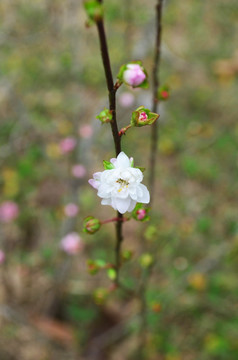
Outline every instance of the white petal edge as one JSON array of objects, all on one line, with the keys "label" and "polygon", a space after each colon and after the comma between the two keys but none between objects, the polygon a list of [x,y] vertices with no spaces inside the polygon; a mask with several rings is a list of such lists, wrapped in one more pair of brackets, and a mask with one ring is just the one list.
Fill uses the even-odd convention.
[{"label": "white petal edge", "polygon": [[135,207],[137,202],[135,200],[131,200],[131,203],[127,211],[129,212],[133,211]]},{"label": "white petal edge", "polygon": [[142,194],[139,198],[138,196],[138,202],[144,203],[147,204],[150,202],[150,194],[146,186],[142,184],[141,184],[138,186],[142,192]]},{"label": "white petal edge", "polygon": [[117,155],[117,160],[115,164],[113,165],[117,168],[126,168],[131,167],[131,165],[130,161],[128,157],[124,152],[120,152],[118,156]]}]

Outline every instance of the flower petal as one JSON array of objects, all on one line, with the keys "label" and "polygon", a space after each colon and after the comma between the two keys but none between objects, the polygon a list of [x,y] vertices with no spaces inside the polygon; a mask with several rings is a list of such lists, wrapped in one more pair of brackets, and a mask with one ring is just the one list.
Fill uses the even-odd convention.
[{"label": "flower petal", "polygon": [[114,166],[117,159],[115,158],[111,158],[110,161]]},{"label": "flower petal", "polygon": [[137,202],[135,200],[131,200],[131,203],[127,211],[129,212],[133,211],[135,207]]},{"label": "flower petal", "polygon": [[100,184],[99,188],[98,186],[98,191],[97,195],[102,198],[107,198],[111,196],[111,192],[113,188],[112,186],[104,183],[105,184]]},{"label": "flower petal", "polygon": [[146,186],[142,184],[139,184],[138,186],[138,190],[142,191],[141,192],[140,196],[138,196],[138,202],[147,204],[148,203],[150,202],[150,195],[148,190]]},{"label": "flower petal", "polygon": [[122,214],[124,214],[129,208],[131,204],[131,199],[132,198],[128,197],[124,199],[119,198],[115,198],[116,209]]},{"label": "flower petal", "polygon": [[123,152],[119,152],[121,153],[117,156],[117,160],[114,164],[115,167],[118,168],[126,168],[131,167],[131,164],[129,159],[125,153]]},{"label": "flower petal", "polygon": [[111,199],[109,198],[105,199],[102,199],[101,202],[102,205],[108,205],[112,206],[111,203]]}]

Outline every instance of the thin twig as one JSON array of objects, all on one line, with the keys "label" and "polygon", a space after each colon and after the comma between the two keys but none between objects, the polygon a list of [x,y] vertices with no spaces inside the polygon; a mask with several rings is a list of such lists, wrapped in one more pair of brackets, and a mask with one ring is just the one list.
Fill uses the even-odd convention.
[{"label": "thin twig", "polygon": [[[152,90],[153,88],[152,97],[152,110],[154,113],[158,113],[158,107],[159,103],[158,98],[158,90],[160,85],[159,72],[161,49],[161,36],[162,28],[161,24],[163,0],[157,0],[156,11],[156,36],[155,49],[153,70],[152,83]],[[147,329],[147,300],[146,296],[149,283],[149,279],[151,274],[152,267],[144,272],[140,289],[141,308],[140,313],[141,323],[140,321],[139,342],[140,342],[139,347],[138,356],[141,360],[146,358]],[[151,196],[152,194],[150,204],[152,207],[152,201],[154,196],[155,178],[156,162],[156,158],[158,139],[158,124],[156,120],[151,128],[151,138],[150,161],[149,185]]]},{"label": "thin twig", "polygon": [[[152,111],[158,114],[158,108],[159,104],[158,97],[158,90],[160,85],[159,72],[160,61],[161,49],[161,42],[162,24],[161,26],[162,12],[163,0],[158,0],[156,7],[156,39],[155,48],[154,61],[152,81],[153,94],[152,103]],[[151,128],[151,138],[150,161],[150,165],[149,186],[151,194],[154,194],[155,179],[156,161],[156,157],[158,142],[158,122],[156,121]],[[152,205],[153,195],[150,204]]]},{"label": "thin twig", "polygon": [[[100,43],[101,55],[103,63],[104,69],[107,85],[108,91],[109,107],[111,111],[112,115],[112,119],[110,123],[114,142],[116,154],[117,156],[121,151],[121,139],[119,135],[116,116],[116,96],[117,86],[114,86],[113,78],[111,68],[111,64],[108,49],[107,41],[104,27],[104,23],[103,18],[99,18],[96,22]],[[122,231],[123,216],[119,211],[117,215],[118,219],[116,226],[116,245],[115,249],[116,257],[115,263],[117,275],[116,276],[116,284],[119,284],[120,253],[121,245],[123,240]],[[103,0],[99,0],[100,3],[103,3]]]}]

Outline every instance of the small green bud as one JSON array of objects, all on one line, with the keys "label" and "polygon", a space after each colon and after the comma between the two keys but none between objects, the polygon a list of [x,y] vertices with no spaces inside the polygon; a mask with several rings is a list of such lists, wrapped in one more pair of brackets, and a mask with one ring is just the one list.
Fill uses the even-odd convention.
[{"label": "small green bud", "polygon": [[104,108],[96,118],[100,120],[103,124],[106,123],[107,123],[111,122],[112,118],[112,111],[108,110],[110,109]]},{"label": "small green bud", "polygon": [[150,125],[154,123],[159,117],[159,115],[150,111],[150,110],[145,108],[144,106],[141,106],[135,110],[132,114],[131,121],[131,125],[133,126],[142,127],[140,126]]},{"label": "small green bud", "polygon": [[89,259],[88,261],[87,259],[88,270],[91,275],[95,275],[99,270],[104,269],[109,269],[111,266],[111,264],[106,263],[104,260],[100,259],[93,260]]},{"label": "small green bud", "polygon": [[132,258],[133,254],[132,251],[128,250],[124,250],[122,253],[122,258],[124,261],[128,261]]},{"label": "small green bud", "polygon": [[88,260],[87,263],[88,268],[88,272],[92,275],[94,275],[98,273],[99,269],[99,268],[95,262],[96,261],[90,260]]},{"label": "small green bud", "polygon": [[102,305],[105,301],[109,293],[109,291],[107,289],[103,288],[99,288],[95,290],[93,295],[95,303],[98,305]]},{"label": "small green bud", "polygon": [[158,234],[157,228],[153,225],[149,225],[151,226],[148,226],[146,230],[144,235],[145,235],[146,240],[153,241],[157,238],[157,234]]},{"label": "small green bud", "polygon": [[84,6],[87,14],[89,18],[90,22],[95,22],[101,19],[102,19],[103,15],[103,7],[101,3],[99,1],[95,0],[87,0],[84,2]]},{"label": "small green bud", "polygon": [[150,267],[153,263],[153,258],[151,254],[147,253],[146,253],[141,256],[139,262],[140,260],[140,264],[143,268],[147,268]]},{"label": "small green bud", "polygon": [[88,216],[84,221],[84,226],[83,231],[89,234],[93,234],[97,232],[100,229],[101,225],[100,220],[91,216]]},{"label": "small green bud", "polygon": [[107,274],[110,280],[115,280],[117,275],[117,273],[115,269],[111,268],[110,267],[107,271]]}]

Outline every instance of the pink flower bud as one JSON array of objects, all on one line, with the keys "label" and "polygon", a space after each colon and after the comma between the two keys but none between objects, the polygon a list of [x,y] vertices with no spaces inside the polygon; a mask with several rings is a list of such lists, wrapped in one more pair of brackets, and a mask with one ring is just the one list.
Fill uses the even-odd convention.
[{"label": "pink flower bud", "polygon": [[152,113],[148,108],[147,110],[144,106],[140,106],[134,111],[133,111],[131,119],[131,126],[139,126],[139,127],[152,124],[158,119],[159,115],[155,113]]},{"label": "pink flower bud", "polygon": [[79,127],[79,134],[82,138],[89,139],[91,136],[92,138],[93,130],[92,126],[88,124],[85,124]]},{"label": "pink flower bud", "polygon": [[142,209],[137,210],[137,212],[136,212],[138,220],[143,220],[146,215],[146,210],[142,208]]},{"label": "pink flower bud", "polygon": [[163,86],[159,88],[158,94],[158,98],[161,100],[167,100],[170,96],[170,91],[169,86],[165,84],[164,86],[163,84]]},{"label": "pink flower bud", "polygon": [[64,139],[60,142],[60,149],[62,154],[64,154],[70,152],[75,148],[76,144],[76,139],[72,137],[68,137]]},{"label": "pink flower bud", "polygon": [[135,100],[135,98],[133,94],[129,92],[125,92],[120,95],[118,100],[121,106],[125,108],[127,108],[133,105],[133,104]]},{"label": "pink flower bud", "polygon": [[0,221],[5,222],[9,222],[18,217],[19,211],[18,205],[14,202],[10,201],[6,201],[2,203],[0,207]]},{"label": "pink flower bud", "polygon": [[0,264],[2,264],[4,262],[5,258],[5,254],[0,248]]},{"label": "pink flower bud", "polygon": [[80,164],[77,164],[73,166],[72,169],[72,175],[76,177],[77,178],[83,178],[86,174],[86,170],[84,166]]},{"label": "pink flower bud", "polygon": [[79,209],[77,205],[73,203],[70,203],[66,205],[64,209],[65,215],[69,217],[75,217],[77,214],[79,210]]},{"label": "pink flower bud", "polygon": [[139,116],[139,119],[138,119],[140,123],[143,122],[147,121],[148,117],[146,113],[145,112],[141,112]]},{"label": "pink flower bud", "polygon": [[70,255],[74,255],[78,253],[83,247],[80,236],[75,232],[73,232],[68,234],[63,238],[62,239],[60,245],[61,249]]},{"label": "pink flower bud", "polygon": [[133,87],[134,87],[138,86],[142,84],[146,78],[146,75],[142,68],[139,64],[128,64],[126,69],[123,74],[123,79],[125,83]]},{"label": "pink flower bud", "polygon": [[169,92],[164,90],[164,91],[161,92],[161,97],[165,99],[167,99],[169,96]]}]

